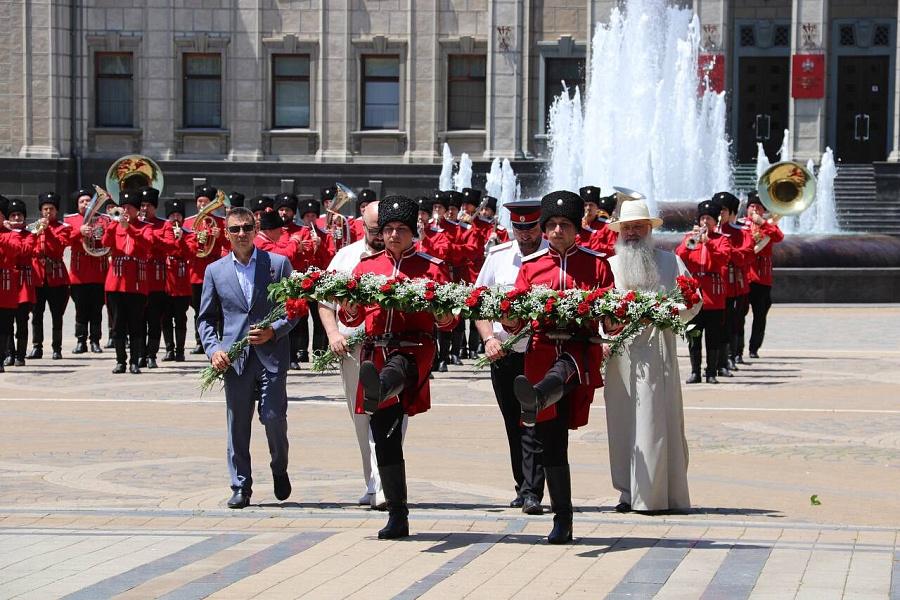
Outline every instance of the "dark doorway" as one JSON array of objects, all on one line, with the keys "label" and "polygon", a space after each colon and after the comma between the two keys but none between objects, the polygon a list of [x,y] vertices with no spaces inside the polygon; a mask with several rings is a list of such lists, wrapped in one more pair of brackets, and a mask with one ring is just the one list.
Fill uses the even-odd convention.
[{"label": "dark doorway", "polygon": [[761,142],[771,160],[776,159],[775,154],[781,147],[783,132],[788,122],[789,98],[789,57],[741,57],[739,61],[738,86],[738,129],[736,133],[738,162],[755,162],[757,155],[757,143]]},{"label": "dark doorway", "polygon": [[844,56],[838,58],[837,129],[835,157],[846,163],[866,163],[885,160],[887,156],[889,96],[888,92],[890,56],[878,56],[856,57]]}]

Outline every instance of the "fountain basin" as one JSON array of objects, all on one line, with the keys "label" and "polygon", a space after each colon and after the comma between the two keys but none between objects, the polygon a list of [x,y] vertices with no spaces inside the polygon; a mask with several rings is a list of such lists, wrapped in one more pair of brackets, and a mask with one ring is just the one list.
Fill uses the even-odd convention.
[{"label": "fountain basin", "polygon": [[[788,234],[784,241],[774,246],[774,282],[772,296],[773,302],[790,303],[900,303],[900,238],[883,235],[856,234],[808,235]],[[656,235],[658,247],[674,251],[685,234],[662,232]]]}]

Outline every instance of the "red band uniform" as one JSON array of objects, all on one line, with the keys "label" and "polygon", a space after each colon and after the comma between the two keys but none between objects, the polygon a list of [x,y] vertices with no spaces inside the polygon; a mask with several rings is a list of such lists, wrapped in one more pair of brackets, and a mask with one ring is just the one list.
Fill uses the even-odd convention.
[{"label": "red band uniform", "polygon": [[6,228],[3,222],[7,219],[9,212],[9,201],[4,197],[0,195],[0,360],[0,373],[5,372],[4,364],[8,349],[9,339],[12,333],[13,321],[20,302],[19,287],[19,272],[16,265],[20,257],[30,257],[34,249],[29,242],[18,233]]},{"label": "red band uniform", "polygon": [[9,219],[12,224],[12,231],[18,234],[28,250],[15,256],[19,294],[19,303],[15,311],[14,322],[14,338],[11,330],[7,357],[3,364],[7,366],[24,366],[28,336],[28,320],[36,298],[32,263],[36,238],[33,233],[25,228],[27,213],[25,204],[22,200],[12,199],[9,203]]},{"label": "red band uniform", "polygon": [[104,285],[109,268],[109,256],[93,256],[86,253],[80,229],[84,222],[84,214],[94,195],[94,191],[83,189],[73,193],[71,197],[77,207],[78,213],[65,216],[65,222],[71,227],[69,238],[70,254],[70,267],[69,272],[71,285],[70,290],[75,309],[75,326],[76,346],[73,353],[79,354],[87,351],[89,341],[91,352],[101,353],[100,340],[102,333],[102,310],[105,303]]},{"label": "red band uniform", "polygon": [[[751,235],[755,243],[762,246],[751,263],[749,303],[753,311],[753,318],[748,349],[751,358],[757,358],[759,349],[763,344],[768,312],[771,307],[771,293],[773,282],[773,263],[774,245],[783,241],[784,235],[773,219],[764,220],[765,208],[760,201],[757,192],[753,191],[748,198],[748,218]],[[765,239],[769,240],[763,245]]]},{"label": "red band uniform", "polygon": [[32,351],[28,354],[28,358],[43,358],[44,326],[44,312],[48,305],[51,313],[52,331],[51,346],[53,359],[62,359],[61,351],[63,331],[63,318],[69,299],[69,275],[63,258],[65,250],[68,245],[71,227],[57,219],[61,200],[59,195],[54,192],[46,192],[38,196],[38,204],[43,216],[50,222],[36,237],[36,249],[33,261],[33,271],[36,299],[33,310],[32,327]]}]

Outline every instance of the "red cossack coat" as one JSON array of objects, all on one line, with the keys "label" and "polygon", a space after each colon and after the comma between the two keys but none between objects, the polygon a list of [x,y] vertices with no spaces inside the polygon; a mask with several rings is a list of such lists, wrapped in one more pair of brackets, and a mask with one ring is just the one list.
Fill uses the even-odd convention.
[{"label": "red cossack coat", "polygon": [[699,281],[703,299],[703,305],[701,310],[723,310],[725,306],[725,288],[723,275],[731,258],[733,251],[729,237],[711,231],[708,243],[698,243],[692,251],[687,249],[686,242],[693,234],[687,234],[681,243],[676,249],[676,253],[682,260],[692,276]]},{"label": "red cossack coat", "polygon": [[90,284],[101,284],[105,283],[109,266],[109,256],[95,257],[85,253],[82,235],[80,229],[83,224],[83,215],[79,214],[65,216],[65,222],[69,224],[71,228],[69,235],[69,245],[71,249],[70,266],[69,273],[71,285]]}]

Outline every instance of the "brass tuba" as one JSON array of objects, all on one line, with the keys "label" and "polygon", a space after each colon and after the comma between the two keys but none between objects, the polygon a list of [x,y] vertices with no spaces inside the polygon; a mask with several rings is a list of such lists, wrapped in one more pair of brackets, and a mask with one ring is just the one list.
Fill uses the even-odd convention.
[{"label": "brass tuba", "polygon": [[348,202],[357,201],[357,196],[350,188],[343,184],[335,182],[336,193],[331,207],[326,211],[325,224],[326,231],[331,231],[336,251],[348,243],[349,243],[350,232],[348,220],[340,213],[340,209]]},{"label": "brass tuba", "polygon": [[112,164],[107,173],[106,180],[106,189],[111,190],[115,193],[127,189],[136,189],[146,186],[153,187],[162,194],[164,186],[164,176],[158,164],[148,157],[135,154],[121,157]]},{"label": "brass tuba", "polygon": [[[807,168],[799,163],[791,161],[781,161],[770,166],[760,177],[757,184],[757,191],[760,201],[769,213],[767,220],[773,223],[778,222],[782,217],[799,215],[812,205],[816,197],[816,178]],[[756,242],[754,249],[756,253],[763,249],[770,241],[769,236],[760,236],[758,231],[754,231],[753,236]]]},{"label": "brass tuba", "polygon": [[[108,201],[113,201],[109,193],[101,187],[94,185],[95,193],[85,212],[83,220],[83,224],[95,228],[100,219],[108,218],[105,214],[101,212],[106,205]],[[91,256],[98,257],[104,257],[109,253],[110,248],[100,246],[100,239],[92,233],[88,238],[82,237],[82,242],[85,253]]]},{"label": "brass tuba", "polygon": [[212,213],[222,207],[230,208],[231,204],[229,199],[222,190],[218,190],[215,199],[201,209],[196,216],[193,223],[193,230],[200,246],[196,254],[197,258],[204,258],[210,255],[214,247],[217,238],[212,235],[212,228],[219,226]]}]

